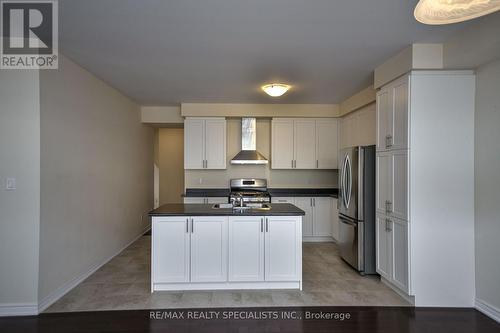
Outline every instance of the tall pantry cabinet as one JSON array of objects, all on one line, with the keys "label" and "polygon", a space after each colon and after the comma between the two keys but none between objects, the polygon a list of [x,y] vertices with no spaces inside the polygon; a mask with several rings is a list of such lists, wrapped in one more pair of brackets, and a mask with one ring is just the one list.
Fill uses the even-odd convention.
[{"label": "tall pantry cabinet", "polygon": [[441,71],[413,71],[382,86],[377,94],[376,225],[376,247],[377,269],[384,282],[418,306],[472,306],[474,297],[474,113],[475,77],[471,71]]}]

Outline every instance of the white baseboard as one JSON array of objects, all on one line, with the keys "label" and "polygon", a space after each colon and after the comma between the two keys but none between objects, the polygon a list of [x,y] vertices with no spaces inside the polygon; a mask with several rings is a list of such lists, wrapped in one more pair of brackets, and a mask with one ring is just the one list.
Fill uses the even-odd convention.
[{"label": "white baseboard", "polygon": [[475,300],[475,308],[487,316],[500,323],[500,309],[484,301],[477,298]]},{"label": "white baseboard", "polygon": [[38,313],[38,308],[36,303],[32,303],[20,304],[19,303],[13,304],[5,303],[7,304],[0,304],[0,317],[9,316],[22,316],[37,315]]},{"label": "white baseboard", "polygon": [[335,242],[333,238],[329,236],[303,236],[302,241],[305,242]]},{"label": "white baseboard", "polygon": [[142,236],[146,232],[152,227],[148,226],[124,246],[117,251],[112,255],[101,262],[90,267],[86,272],[79,276],[78,276],[62,285],[41,300],[38,305],[38,313],[42,312],[66,294],[108,262],[116,256]]}]

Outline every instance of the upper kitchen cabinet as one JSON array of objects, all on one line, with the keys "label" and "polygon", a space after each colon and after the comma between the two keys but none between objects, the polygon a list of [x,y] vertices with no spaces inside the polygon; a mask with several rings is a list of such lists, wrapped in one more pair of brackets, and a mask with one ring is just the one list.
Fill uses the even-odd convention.
[{"label": "upper kitchen cabinet", "polygon": [[225,118],[186,118],[184,124],[184,169],[226,169],[226,122]]},{"label": "upper kitchen cabinet", "polygon": [[402,149],[408,148],[408,92],[408,76],[404,76],[384,86],[377,94],[377,150],[381,151],[385,150]]},{"label": "upper kitchen cabinet", "polygon": [[337,157],[338,153],[338,125],[336,119],[294,118],[296,119],[284,118],[275,118],[272,122],[272,169],[338,169]]}]

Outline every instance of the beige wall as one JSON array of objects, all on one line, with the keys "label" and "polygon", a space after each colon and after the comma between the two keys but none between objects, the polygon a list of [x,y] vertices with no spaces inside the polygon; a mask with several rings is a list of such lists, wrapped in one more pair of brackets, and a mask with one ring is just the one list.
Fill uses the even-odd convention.
[{"label": "beige wall", "polygon": [[141,122],[153,125],[172,124],[183,124],[184,119],[181,116],[180,106],[141,106]]},{"label": "beige wall", "polygon": [[184,117],[203,117],[207,116],[232,117],[338,117],[340,108],[338,104],[242,104],[220,103],[183,103],[181,106],[181,115]]},{"label": "beige wall", "polygon": [[340,105],[340,116],[344,116],[352,112],[362,108],[376,101],[376,91],[372,85],[355,94],[343,101]]},{"label": "beige wall", "polygon": [[372,103],[364,107],[343,117],[340,122],[340,148],[363,145],[372,145],[376,144],[376,103]]},{"label": "beige wall", "polygon": [[181,195],[184,191],[184,130],[181,128],[161,128],[157,130],[159,134],[158,139],[158,151],[159,183],[159,201],[160,205],[167,203],[181,203],[182,199]]},{"label": "beige wall", "polygon": [[500,253],[499,237],[500,233],[500,107],[500,59],[477,69],[476,88],[475,133],[475,211],[476,279],[476,298],[486,303],[500,311],[500,267],[499,263]]},{"label": "beige wall", "polygon": [[60,291],[71,285],[72,281],[114,255],[143,231],[148,225],[147,213],[153,206],[153,129],[141,124],[139,107],[122,94],[60,54],[59,69],[42,71],[40,77],[41,133],[41,197],[39,299],[42,306],[59,295]]},{"label": "beige wall", "polygon": [[[253,177],[258,178],[267,178],[269,182],[269,186],[276,187],[336,187],[337,183],[337,171],[329,170],[271,170],[269,165],[232,165],[228,162],[241,150],[241,119],[227,119],[227,170],[186,170],[185,175],[185,188],[199,188],[222,187],[227,188],[231,178]],[[271,155],[271,119],[257,119],[257,150],[269,159]]]},{"label": "beige wall", "polygon": [[[23,313],[29,313],[36,309],[37,299],[38,267],[40,194],[40,142],[39,77],[38,71],[32,70],[1,70],[0,75],[0,314],[7,314],[7,307],[20,307]],[[12,191],[5,191],[6,177],[15,177],[17,182],[17,189]]]}]

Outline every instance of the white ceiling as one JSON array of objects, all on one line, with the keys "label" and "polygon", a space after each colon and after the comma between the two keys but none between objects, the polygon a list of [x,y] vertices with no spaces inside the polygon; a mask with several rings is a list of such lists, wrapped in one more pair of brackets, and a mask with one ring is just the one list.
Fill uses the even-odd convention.
[{"label": "white ceiling", "polygon": [[[183,102],[284,103],[338,103],[347,97],[372,83],[372,69],[412,42],[440,42],[467,24],[444,26],[424,26],[415,21],[412,14],[416,0],[180,0],[172,1],[146,0],[59,0],[60,48],[63,53],[142,105],[171,105]],[[293,84],[292,90],[280,99],[269,98],[259,89],[262,84],[277,81]]]}]

